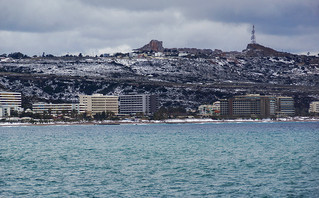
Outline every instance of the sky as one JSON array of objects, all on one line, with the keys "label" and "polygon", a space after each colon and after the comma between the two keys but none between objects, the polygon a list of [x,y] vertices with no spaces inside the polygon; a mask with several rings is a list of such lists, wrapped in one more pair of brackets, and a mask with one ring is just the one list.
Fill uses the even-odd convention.
[{"label": "sky", "polygon": [[225,51],[242,51],[250,41],[252,28],[255,24],[256,43],[281,51],[299,54],[309,52],[317,55],[319,51],[319,0],[313,0],[169,0],[54,0],[0,0],[0,54],[6,53],[19,52],[29,55],[41,55],[44,51],[46,54],[61,55],[70,54],[99,55],[103,53],[126,52],[143,46],[153,39],[163,41],[163,46],[167,48],[181,48],[185,47],[207,49],[219,49]]}]

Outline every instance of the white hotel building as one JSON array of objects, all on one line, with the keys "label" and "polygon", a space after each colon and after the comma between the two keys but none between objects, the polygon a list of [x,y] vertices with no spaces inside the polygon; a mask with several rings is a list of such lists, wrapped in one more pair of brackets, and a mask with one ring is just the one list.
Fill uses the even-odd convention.
[{"label": "white hotel building", "polygon": [[309,113],[319,113],[319,101],[315,101],[313,102],[310,103]]},{"label": "white hotel building", "polygon": [[21,107],[21,101],[22,103],[21,97],[21,93],[15,92],[0,92],[0,117],[6,117],[10,116],[11,112],[12,111],[16,111],[20,112],[24,110]]},{"label": "white hotel building", "polygon": [[69,114],[73,112],[71,111],[75,111],[78,113],[84,113],[86,109],[86,106],[83,104],[71,104],[65,103],[59,104],[55,104],[49,103],[51,104],[45,103],[36,103],[31,105],[34,113],[40,113],[38,114],[48,113],[53,115],[57,115],[65,113]]},{"label": "white hotel building", "polygon": [[116,96],[109,96],[101,94],[94,94],[92,95],[79,95],[79,100],[80,104],[84,104],[86,107],[86,112],[91,115],[96,115],[97,113],[108,112],[112,112],[116,115],[118,115],[118,104],[119,106],[118,98],[120,97]]}]

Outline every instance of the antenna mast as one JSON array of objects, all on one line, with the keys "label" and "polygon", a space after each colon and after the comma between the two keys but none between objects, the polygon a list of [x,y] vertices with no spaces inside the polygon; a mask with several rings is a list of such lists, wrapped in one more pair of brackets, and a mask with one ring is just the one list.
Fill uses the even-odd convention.
[{"label": "antenna mast", "polygon": [[252,44],[256,44],[255,30],[254,26],[253,24],[253,28],[251,38],[251,42]]}]

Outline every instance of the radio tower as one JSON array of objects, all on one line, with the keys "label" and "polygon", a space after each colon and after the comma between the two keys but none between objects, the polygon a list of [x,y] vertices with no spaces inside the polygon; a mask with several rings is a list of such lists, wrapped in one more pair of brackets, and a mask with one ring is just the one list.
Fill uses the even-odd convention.
[{"label": "radio tower", "polygon": [[253,24],[253,28],[251,38],[251,42],[252,44],[256,44],[255,30],[254,26]]}]

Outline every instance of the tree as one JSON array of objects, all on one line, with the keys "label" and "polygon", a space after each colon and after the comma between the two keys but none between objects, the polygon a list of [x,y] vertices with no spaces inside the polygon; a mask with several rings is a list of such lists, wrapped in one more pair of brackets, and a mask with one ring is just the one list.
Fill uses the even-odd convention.
[{"label": "tree", "polygon": [[10,116],[13,117],[18,117],[19,115],[18,111],[14,110],[11,110],[10,112]]},{"label": "tree", "polygon": [[68,111],[66,110],[62,110],[62,114],[63,116],[68,115]]},{"label": "tree", "polygon": [[157,120],[161,120],[171,118],[175,118],[179,116],[186,116],[187,114],[187,112],[185,108],[183,107],[172,107],[164,108],[166,107],[161,107],[158,111],[154,113],[153,118],[153,119]]},{"label": "tree", "polygon": [[73,109],[71,113],[71,118],[78,118],[78,111],[74,109]]},{"label": "tree", "polygon": [[102,121],[103,120],[102,115],[102,113],[97,113],[94,115],[94,119],[97,120]]},{"label": "tree", "polygon": [[20,52],[15,52],[8,55],[8,57],[10,57],[14,59],[17,59],[28,58],[28,56],[23,54]]},{"label": "tree", "polygon": [[168,111],[165,107],[161,107],[158,111],[154,113],[153,118],[155,120],[163,120],[168,118]]},{"label": "tree", "polygon": [[115,115],[115,113],[110,111],[106,111],[105,114],[106,112],[106,119],[113,119],[117,118]]}]

